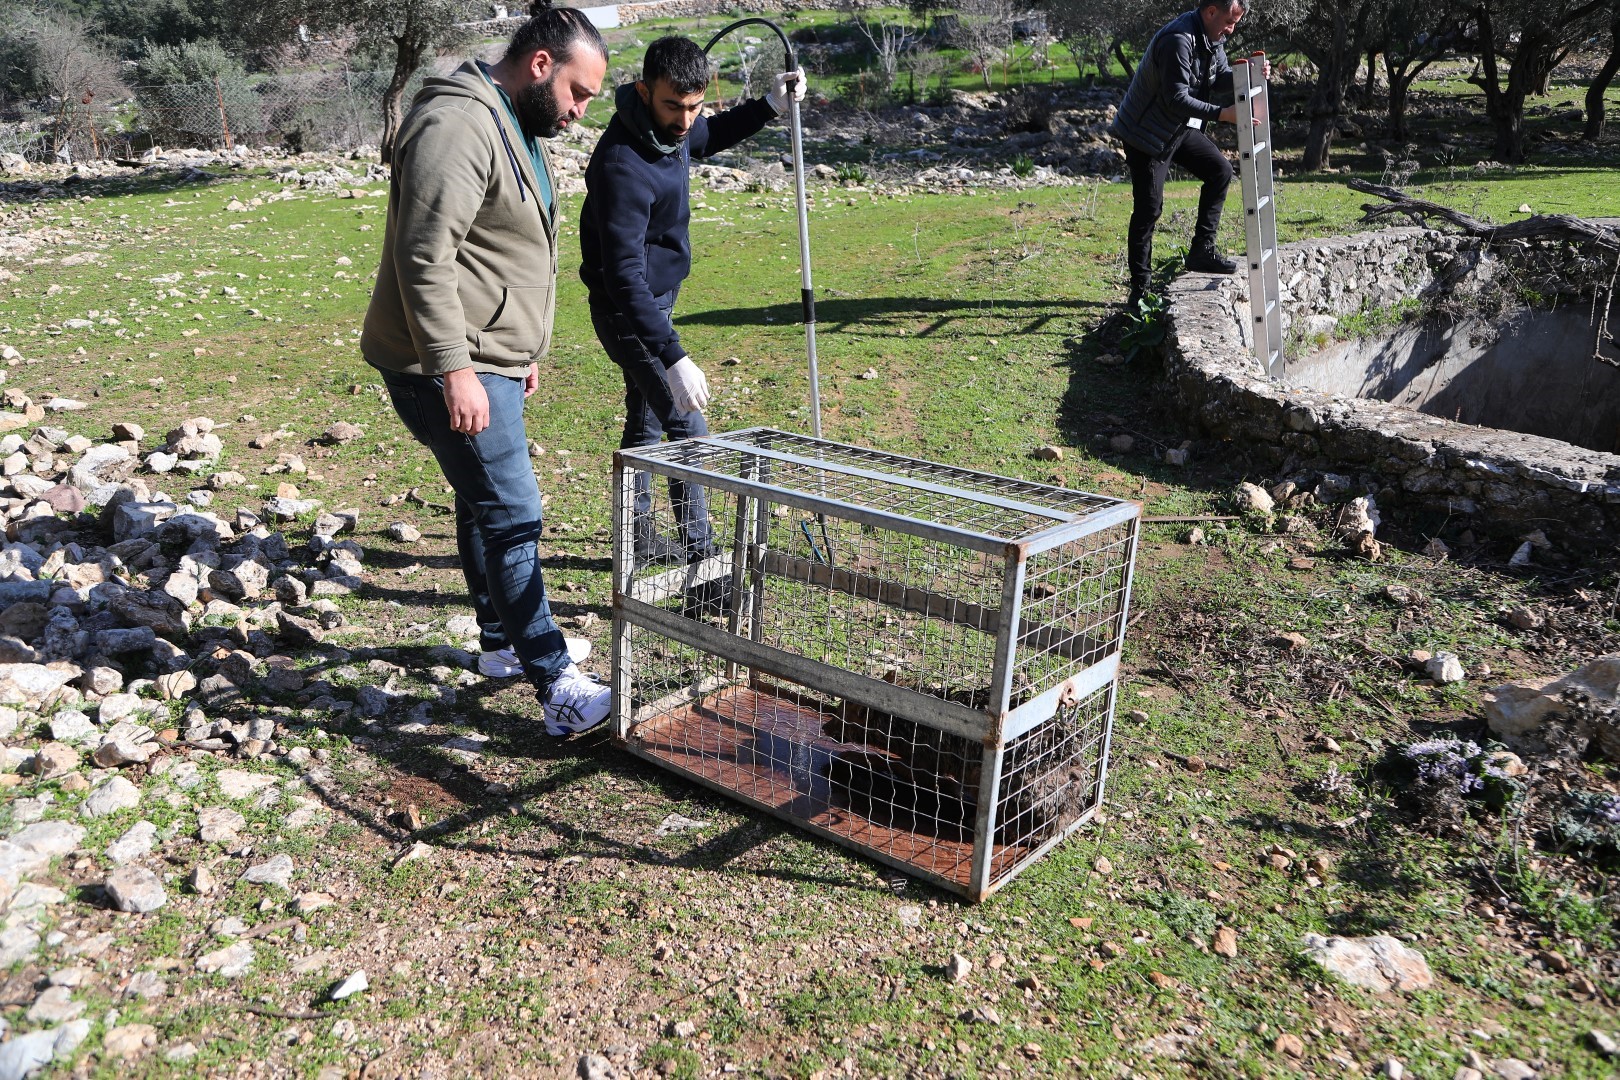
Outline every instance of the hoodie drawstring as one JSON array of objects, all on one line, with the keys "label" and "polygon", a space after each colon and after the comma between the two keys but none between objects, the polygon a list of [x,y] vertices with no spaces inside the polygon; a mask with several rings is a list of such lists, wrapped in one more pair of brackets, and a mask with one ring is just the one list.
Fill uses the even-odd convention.
[{"label": "hoodie drawstring", "polygon": [[526,201],[526,187],[523,181],[517,156],[511,145],[505,128],[495,110],[492,106],[489,111],[497,129],[500,134],[518,185],[520,193],[520,201]]}]

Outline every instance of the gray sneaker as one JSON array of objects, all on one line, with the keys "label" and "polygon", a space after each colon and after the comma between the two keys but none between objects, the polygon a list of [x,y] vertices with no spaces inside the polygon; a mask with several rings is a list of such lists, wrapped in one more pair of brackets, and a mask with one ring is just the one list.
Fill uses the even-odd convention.
[{"label": "gray sneaker", "polygon": [[543,701],[543,717],[547,734],[556,738],[593,729],[605,721],[610,714],[611,700],[611,688],[581,671],[571,662],[562,671],[548,689]]}]

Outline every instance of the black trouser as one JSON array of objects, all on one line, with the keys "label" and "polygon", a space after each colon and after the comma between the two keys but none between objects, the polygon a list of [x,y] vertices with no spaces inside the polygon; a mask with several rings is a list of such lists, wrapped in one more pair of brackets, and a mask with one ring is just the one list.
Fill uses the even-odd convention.
[{"label": "black trouser", "polygon": [[1127,143],[1125,150],[1133,191],[1133,209],[1128,230],[1128,264],[1132,289],[1145,289],[1150,285],[1152,272],[1152,234],[1162,211],[1164,186],[1170,165],[1175,164],[1202,181],[1197,219],[1193,235],[1193,250],[1204,244],[1213,245],[1233,170],[1229,161],[1209,137],[1189,128],[1157,158]]},{"label": "black trouser", "polygon": [[[631,327],[629,320],[606,304],[593,303],[589,306],[594,328],[605,351],[624,373],[626,418],[619,448],[626,449],[657,445],[666,435],[672,440],[681,440],[709,434],[701,411],[685,412],[676,409],[663,360],[649,353]],[[705,490],[672,477],[668,480],[671,500],[685,550],[690,558],[704,557],[715,552]],[[638,546],[651,551],[655,543],[650,474],[636,471],[634,510]],[[678,293],[678,287],[653,299],[656,306],[667,315],[673,309]]]}]

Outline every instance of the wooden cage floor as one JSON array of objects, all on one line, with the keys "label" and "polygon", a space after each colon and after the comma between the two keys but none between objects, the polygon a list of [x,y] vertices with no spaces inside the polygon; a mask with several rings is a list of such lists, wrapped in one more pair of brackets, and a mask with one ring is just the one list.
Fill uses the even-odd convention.
[{"label": "wooden cage floor", "polygon": [[[852,846],[878,854],[970,890],[973,858],[973,826],[930,818],[834,782],[828,768],[840,751],[863,751],[869,748],[838,742],[821,730],[826,714],[789,696],[738,684],[653,717],[631,729],[631,742],[639,752],[762,806],[787,819],[827,831]],[[1024,845],[998,845],[993,855],[992,881],[1010,872],[1035,851]]]}]

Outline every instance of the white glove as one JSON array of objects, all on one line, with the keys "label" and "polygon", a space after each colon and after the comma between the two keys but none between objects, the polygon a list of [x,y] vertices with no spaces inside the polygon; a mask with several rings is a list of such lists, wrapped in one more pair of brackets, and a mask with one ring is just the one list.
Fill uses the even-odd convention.
[{"label": "white glove", "polygon": [[684,356],[666,371],[667,376],[676,409],[682,412],[702,412],[711,401],[707,378],[700,368],[688,356]]},{"label": "white glove", "polygon": [[775,76],[773,87],[766,95],[766,99],[779,117],[788,111],[788,97],[790,93],[794,102],[804,102],[807,90],[807,81],[802,67],[796,71],[780,73]]}]

